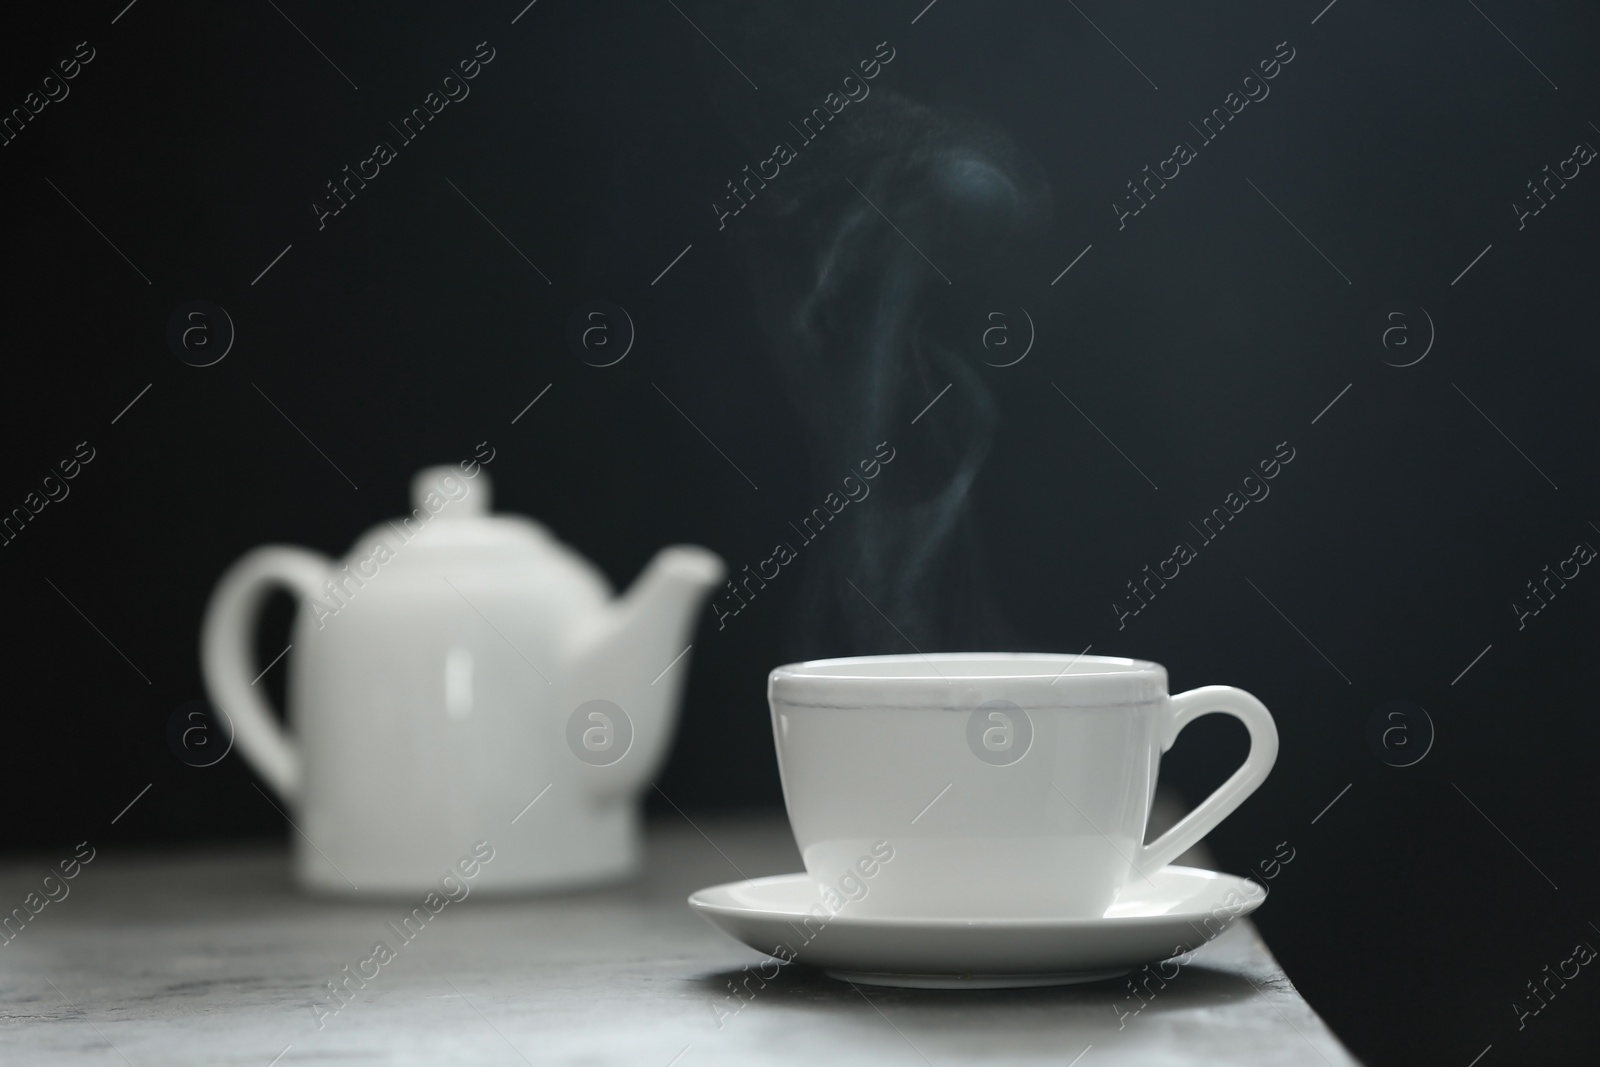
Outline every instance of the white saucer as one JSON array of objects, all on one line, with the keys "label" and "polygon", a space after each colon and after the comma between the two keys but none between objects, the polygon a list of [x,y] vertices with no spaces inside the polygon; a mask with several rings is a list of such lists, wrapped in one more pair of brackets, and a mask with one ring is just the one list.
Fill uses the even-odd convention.
[{"label": "white saucer", "polygon": [[1086,919],[1016,918],[992,919],[874,917],[851,914],[849,904],[824,920],[810,911],[820,898],[812,880],[804,873],[767,877],[704,888],[689,896],[688,903],[711,924],[758,951],[821,968],[835,978],[865,984],[930,988],[1002,988],[1067,984],[1113,978],[1146,963],[1167,959],[1198,947],[1264,902],[1266,890],[1248,879],[1194,868],[1170,866],[1129,885],[1102,917]]}]

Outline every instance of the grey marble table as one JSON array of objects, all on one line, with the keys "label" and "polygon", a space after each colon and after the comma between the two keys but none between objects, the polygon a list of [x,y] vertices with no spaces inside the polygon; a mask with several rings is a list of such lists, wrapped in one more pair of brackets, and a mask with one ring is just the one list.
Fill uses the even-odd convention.
[{"label": "grey marble table", "polygon": [[[731,999],[729,984],[766,958],[716,932],[685,906],[685,895],[706,884],[800,869],[798,855],[780,818],[668,821],[651,825],[647,874],[634,884],[595,893],[512,900],[476,894],[446,908],[335,1015],[317,1017],[326,982],[365,959],[412,902],[309,900],[290,889],[286,851],[262,847],[127,853],[105,846],[71,883],[68,897],[45,906],[0,951],[0,1063],[173,1065],[426,1064],[624,1064],[642,1067],[700,1067],[707,1064],[952,1064],[979,1061],[1066,1065],[1347,1064],[1355,1062],[1293,988],[1251,924],[1241,923],[1204,947],[1166,984],[1135,1001],[1124,979],[1080,986],[1007,991],[938,991],[856,988],[799,966],[787,966],[746,1001]],[[0,905],[7,911],[40,886],[46,862],[0,864]]]}]

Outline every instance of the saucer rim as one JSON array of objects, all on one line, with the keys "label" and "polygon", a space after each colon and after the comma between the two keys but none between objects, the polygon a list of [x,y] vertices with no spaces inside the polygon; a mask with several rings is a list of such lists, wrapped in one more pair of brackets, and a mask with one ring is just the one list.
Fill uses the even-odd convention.
[{"label": "saucer rim", "polygon": [[[840,923],[846,926],[968,929],[978,926],[1008,928],[1048,927],[1052,929],[1100,927],[1109,924],[1128,926],[1160,924],[1172,921],[1177,912],[1116,916],[1070,917],[1066,916],[982,917],[875,915],[850,914],[842,911],[827,917],[828,924]],[[705,899],[705,895],[737,887],[779,883],[807,879],[809,873],[802,871],[735,880],[698,889],[687,897],[687,903],[696,913],[735,916],[775,917],[780,915],[807,916],[806,912],[785,913],[748,905],[715,903]],[[1268,890],[1250,878],[1204,868],[1169,863],[1161,871],[1173,871],[1214,881],[1235,883],[1247,896],[1242,909],[1230,915],[1230,922],[1253,913],[1267,898]]]}]

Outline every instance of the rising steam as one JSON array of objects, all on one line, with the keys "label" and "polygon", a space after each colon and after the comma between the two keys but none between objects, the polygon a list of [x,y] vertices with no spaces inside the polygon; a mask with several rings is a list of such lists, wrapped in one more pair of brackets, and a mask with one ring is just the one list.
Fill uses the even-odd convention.
[{"label": "rising steam", "polygon": [[[991,448],[998,413],[975,348],[987,301],[1004,289],[1003,274],[1021,239],[1041,228],[1049,209],[1048,188],[1004,136],[974,119],[941,113],[886,90],[880,81],[871,98],[816,143],[742,220],[734,237],[753,289],[760,321],[805,427],[816,489],[830,487],[880,441],[892,444],[903,458],[881,478],[873,498],[844,516],[808,565],[796,636],[802,654],[908,651],[907,639],[921,648],[998,647],[1006,638],[984,589],[982,560],[970,513],[974,486]],[[913,426],[911,421],[947,384],[953,388]]]}]

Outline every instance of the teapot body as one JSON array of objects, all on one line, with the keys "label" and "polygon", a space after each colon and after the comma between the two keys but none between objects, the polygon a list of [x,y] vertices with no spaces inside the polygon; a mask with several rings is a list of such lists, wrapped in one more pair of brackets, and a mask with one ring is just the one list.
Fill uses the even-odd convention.
[{"label": "teapot body", "polygon": [[331,599],[302,601],[295,624],[288,682],[290,725],[306,754],[301,802],[303,835],[295,835],[295,873],[300,884],[319,891],[373,890],[396,892],[427,888],[481,840],[492,845],[495,857],[473,881],[480,888],[550,888],[601,881],[629,875],[638,859],[636,804],[599,801],[565,742],[565,720],[572,702],[564,653],[571,616],[610,595],[598,579],[542,570],[520,573],[490,566],[455,565],[445,576],[403,567],[399,556],[359,587],[344,580],[345,600],[329,615]]}]

